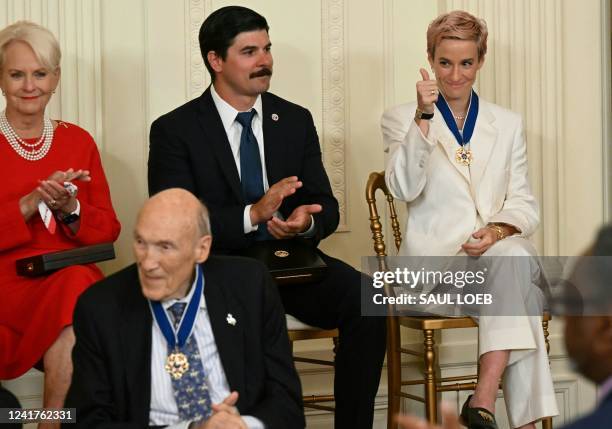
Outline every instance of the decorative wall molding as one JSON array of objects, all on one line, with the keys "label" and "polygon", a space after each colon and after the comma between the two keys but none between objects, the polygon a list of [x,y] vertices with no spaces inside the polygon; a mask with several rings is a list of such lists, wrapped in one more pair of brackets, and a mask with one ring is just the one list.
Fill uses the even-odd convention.
[{"label": "decorative wall molding", "polygon": [[339,202],[340,220],[338,231],[348,231],[347,207],[346,160],[345,146],[349,138],[348,133],[349,104],[347,86],[347,55],[345,43],[345,2],[341,0],[322,0],[322,122],[322,148],[324,161],[334,195]]},{"label": "decorative wall molding", "polygon": [[602,57],[603,61],[602,70],[602,85],[604,97],[603,102],[603,139],[602,143],[603,149],[604,193],[603,197],[604,201],[604,221],[609,222],[612,220],[612,151],[609,144],[612,140],[612,82],[609,81],[612,74],[612,41],[610,37],[612,30],[612,1],[606,0],[602,2],[601,26],[602,30],[601,38],[602,42]]},{"label": "decorative wall molding", "polygon": [[565,223],[566,215],[564,194],[565,182],[563,174],[565,162],[563,154],[564,141],[562,116],[564,104],[562,86],[563,69],[562,22],[562,2],[547,0],[535,2],[527,0],[517,0],[510,2],[502,0],[481,1],[477,0],[447,0],[440,2],[441,12],[462,9],[486,20],[489,31],[488,51],[485,64],[480,74],[478,85],[479,92],[484,98],[521,114],[525,122],[525,132],[528,150],[530,181],[541,208],[541,227],[535,237],[538,249],[544,255],[561,255],[568,246],[560,229]]},{"label": "decorative wall molding", "polygon": [[102,142],[101,134],[102,130],[101,27],[100,0],[94,0],[83,2],[76,2],[69,0],[4,0],[4,7],[0,7],[0,23],[3,27],[16,21],[25,19],[39,23],[52,31],[59,41],[62,53],[61,67],[62,75],[59,87],[48,108],[49,114],[53,117],[76,123],[91,133],[98,143]]},{"label": "decorative wall molding", "polygon": [[210,83],[210,78],[202,58],[199,45],[199,30],[204,20],[212,11],[212,0],[185,0],[185,6],[187,10],[185,26],[187,32],[186,39],[189,42],[186,54],[186,68],[187,74],[186,78],[187,86],[187,99],[191,100],[200,96],[204,90]]}]

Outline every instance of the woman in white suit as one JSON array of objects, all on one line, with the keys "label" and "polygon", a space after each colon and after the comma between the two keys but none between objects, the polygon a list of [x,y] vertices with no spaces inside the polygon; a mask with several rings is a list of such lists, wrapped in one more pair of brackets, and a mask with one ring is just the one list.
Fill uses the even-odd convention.
[{"label": "woman in white suit", "polygon": [[[399,255],[416,256],[535,256],[535,249],[527,239],[539,224],[538,207],[528,185],[526,151],[522,121],[519,115],[494,104],[479,99],[472,87],[485,58],[488,34],[485,22],[461,10],[438,16],[430,25],[427,34],[428,60],[436,79],[432,79],[424,69],[420,70],[422,80],[416,84],[417,101],[392,108],[384,113],[382,123],[385,150],[388,154],[385,174],[387,186],[396,199],[406,201],[409,207],[405,238]],[[505,267],[514,271],[513,286],[527,302],[510,317],[482,316],[478,318],[480,377],[475,391],[464,404],[461,416],[468,428],[498,428],[494,416],[498,382],[503,376],[506,405],[511,426],[518,428],[535,428],[534,422],[544,417],[556,415],[557,409],[541,325],[541,318],[526,309],[534,305],[542,307],[542,294],[534,285],[539,274],[536,263],[526,270],[518,266]],[[511,264],[521,258],[500,258],[498,263]]]}]

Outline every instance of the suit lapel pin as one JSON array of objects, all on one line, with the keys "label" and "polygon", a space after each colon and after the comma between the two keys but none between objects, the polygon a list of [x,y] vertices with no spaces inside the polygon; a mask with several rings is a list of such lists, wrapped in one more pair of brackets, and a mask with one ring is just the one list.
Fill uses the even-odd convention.
[{"label": "suit lapel pin", "polygon": [[237,322],[236,320],[231,313],[228,313],[226,319],[227,323],[230,325],[235,326]]},{"label": "suit lapel pin", "polygon": [[279,118],[278,114],[274,113],[271,115],[271,119],[274,121],[278,121],[279,119]]}]

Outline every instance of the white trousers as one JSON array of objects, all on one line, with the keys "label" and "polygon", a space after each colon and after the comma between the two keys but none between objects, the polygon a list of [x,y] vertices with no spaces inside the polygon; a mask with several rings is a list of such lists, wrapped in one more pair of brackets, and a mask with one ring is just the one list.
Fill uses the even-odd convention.
[{"label": "white trousers", "polygon": [[491,285],[495,290],[495,296],[503,298],[505,293],[508,300],[512,302],[512,315],[494,316],[481,316],[477,319],[479,326],[479,357],[485,353],[497,350],[510,350],[509,362],[503,377],[503,389],[510,425],[515,428],[545,417],[557,415],[558,411],[542,327],[542,317],[537,315],[542,314],[544,301],[542,292],[538,286],[540,278],[540,269],[535,259],[527,258],[536,255],[535,247],[527,240],[519,237],[510,237],[495,243],[483,256],[507,256],[503,258],[493,258],[493,264],[501,264],[494,268],[504,272],[501,279],[513,279],[513,287],[509,287],[506,281]]}]

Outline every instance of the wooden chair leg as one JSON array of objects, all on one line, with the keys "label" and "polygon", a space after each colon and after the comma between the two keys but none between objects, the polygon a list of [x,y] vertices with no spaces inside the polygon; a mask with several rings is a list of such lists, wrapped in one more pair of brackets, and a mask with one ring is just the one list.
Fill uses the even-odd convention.
[{"label": "wooden chair leg", "polygon": [[[548,321],[544,320],[542,321],[543,333],[544,337],[546,346],[547,355],[551,354],[550,353],[549,333],[548,326],[549,325]],[[552,418],[553,417],[549,417],[542,419],[542,429],[553,429]]]},{"label": "wooden chair leg", "polygon": [[423,330],[424,338],[424,353],[425,375],[425,400],[426,416],[429,423],[433,424],[437,424],[437,401],[436,378],[436,363],[434,331],[430,329]]},{"label": "wooden chair leg", "polygon": [[546,346],[547,353],[549,356],[550,352],[549,334],[548,325],[548,321],[544,320],[542,321],[543,333],[544,337]]},{"label": "wooden chair leg", "polygon": [[391,315],[387,321],[387,361],[388,383],[388,402],[387,425],[387,429],[397,429],[397,425],[394,421],[395,416],[400,412],[400,398],[399,393],[401,390],[401,354],[398,349],[401,347],[400,340],[400,330],[397,324],[390,320]]},{"label": "wooden chair leg", "polygon": [[542,419],[542,429],[553,429],[552,418],[553,417],[549,417]]}]

